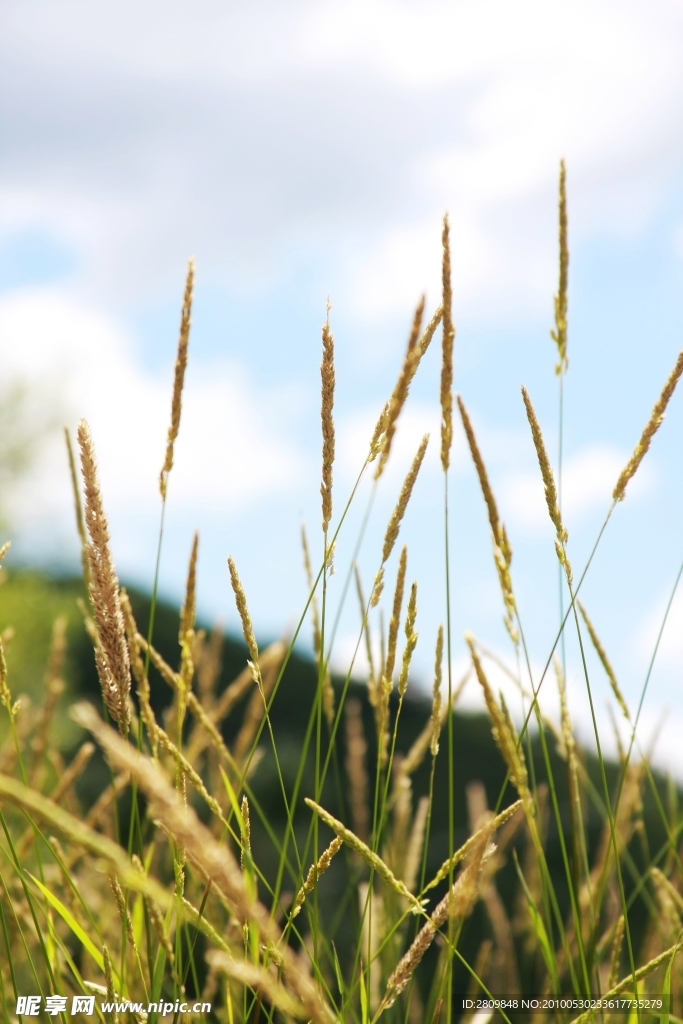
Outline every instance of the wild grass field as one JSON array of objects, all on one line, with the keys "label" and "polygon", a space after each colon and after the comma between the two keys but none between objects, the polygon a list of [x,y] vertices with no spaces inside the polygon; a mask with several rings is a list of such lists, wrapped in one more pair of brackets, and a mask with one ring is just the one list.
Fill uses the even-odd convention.
[{"label": "wild grass field", "polygon": [[[321,331],[321,537],[301,538],[309,596],[292,636],[259,647],[239,573],[239,552],[226,565],[244,635],[239,641],[196,623],[197,536],[191,545],[185,599],[179,612],[157,599],[119,585],[90,428],[81,420],[75,443],[67,436],[84,579],[55,581],[30,572],[6,574],[0,591],[0,695],[6,718],[0,755],[0,996],[4,1020],[84,1016],[154,1023],[160,1018],[235,1021],[422,1022],[679,1020],[683,987],[683,877],[680,790],[653,770],[636,740],[640,709],[628,707],[580,591],[596,550],[663,420],[683,369],[681,352],[621,476],[587,565],[573,565],[561,505],[562,454],[553,468],[530,394],[521,392],[553,527],[563,599],[556,638],[540,674],[534,673],[515,593],[512,551],[464,399],[455,395],[449,225],[443,219],[442,302],[431,315],[418,303],[399,375],[379,418],[358,475],[380,483],[413,379],[427,350],[441,339],[440,454],[443,477],[444,620],[434,639],[432,698],[414,696],[409,685],[420,601],[401,527],[428,444],[423,439],[400,491],[370,578],[355,564],[335,564],[336,544],[358,492],[335,492],[334,339],[328,315]],[[453,675],[449,564],[449,470],[455,417],[462,422],[483,497],[510,650],[508,673],[521,695],[525,718],[517,723],[490,680],[502,669],[482,638],[466,635],[471,664],[463,679]],[[334,568],[358,607],[358,643],[369,665],[366,675],[334,673],[327,580]],[[159,552],[181,418],[195,267],[190,262],[183,303],[166,454],[161,460]],[[559,277],[553,329],[561,438],[567,355],[567,211],[563,165],[559,193]],[[596,650],[627,739],[614,763],[605,758],[584,650]],[[578,742],[567,707],[563,631],[576,635],[594,733],[591,748]],[[457,703],[464,684],[480,688],[489,716],[461,714]],[[540,686],[558,691],[560,714],[556,722],[540,710]],[[307,661],[294,645],[311,625],[315,658]]]}]

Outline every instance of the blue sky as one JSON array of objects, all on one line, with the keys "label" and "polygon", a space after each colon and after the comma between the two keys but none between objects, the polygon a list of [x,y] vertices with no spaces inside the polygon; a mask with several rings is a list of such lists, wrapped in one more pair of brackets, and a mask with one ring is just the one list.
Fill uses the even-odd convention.
[{"label": "blue sky", "polygon": [[[319,549],[319,332],[328,295],[338,351],[336,509],[342,508],[376,417],[400,367],[412,310],[424,290],[430,311],[439,301],[440,220],[447,209],[452,223],[456,337],[456,384],[470,410],[515,551],[514,577],[535,668],[545,662],[557,623],[557,566],[519,389],[528,385],[553,454],[557,451],[557,384],[549,332],[557,273],[556,187],[559,157],[567,160],[571,242],[569,358],[566,394],[564,497],[572,560],[582,566],[609,504],[609,494],[683,342],[683,69],[680,63],[683,17],[677,3],[593,2],[338,2],[162,3],[9,0],[0,41],[0,345],[5,377],[30,383],[37,413],[75,424],[82,414],[92,423],[120,575],[147,586],[151,581],[159,512],[157,485],[166,428],[186,257],[197,257],[197,281],[186,397],[169,502],[161,575],[163,593],[180,598],[193,529],[201,529],[199,602],[204,616],[237,627],[225,565],[230,552],[240,567],[255,621],[266,637],[293,627],[305,597],[298,535],[302,519]],[[681,461],[683,394],[678,396],[625,504],[618,508],[586,582],[584,597],[632,703],[639,694],[661,611],[683,555]],[[438,468],[438,346],[421,367],[399,432],[393,462],[380,485],[360,560],[369,587],[387,517],[421,433],[431,428],[432,443],[405,526],[410,570],[420,585],[417,676],[428,685],[434,633],[444,614],[441,480]],[[464,666],[464,629],[509,659],[483,504],[458,431],[451,478],[454,668]],[[75,567],[78,563],[65,459],[57,431],[34,470],[13,496],[15,559]],[[675,603],[646,701],[644,743],[666,709],[659,758],[676,758],[678,726],[682,725],[683,600]],[[330,600],[338,602],[363,503],[339,547]],[[336,664],[352,651],[358,623],[353,603],[340,617]],[[571,700],[580,719],[587,711],[574,642],[568,641]],[[608,690],[595,665],[591,665],[601,715]]]}]

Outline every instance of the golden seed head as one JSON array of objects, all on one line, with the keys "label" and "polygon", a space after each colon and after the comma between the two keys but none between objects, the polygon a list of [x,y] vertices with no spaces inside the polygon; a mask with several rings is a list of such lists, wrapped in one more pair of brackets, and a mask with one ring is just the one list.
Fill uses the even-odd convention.
[{"label": "golden seed head", "polygon": [[129,698],[131,683],[129,654],[121,605],[119,584],[110,550],[108,526],[102,500],[91,432],[85,420],[80,420],[78,434],[85,499],[85,523],[89,540],[87,550],[90,573],[90,593],[97,633],[96,661],[106,704],[122,734],[126,734],[130,723]]},{"label": "golden seed head", "polygon": [[398,684],[398,691],[400,696],[404,695],[407,688],[410,665],[418,638],[415,626],[417,611],[417,583],[413,582],[409,599],[405,627],[406,645],[404,650]]},{"label": "golden seed head", "polygon": [[64,432],[69,464],[77,529],[81,543],[81,558],[84,582],[87,590],[90,582],[89,567],[87,552],[87,539],[84,521],[76,461],[69,429],[65,425]]},{"label": "golden seed head", "polygon": [[522,798],[526,800],[529,796],[527,771],[523,753],[517,742],[514,729],[505,703],[499,706],[494,696],[478,655],[473,637],[468,633],[465,638],[468,645],[477,678],[482,688],[491,719],[493,736],[507,765],[512,781]]},{"label": "golden seed head", "polygon": [[233,558],[228,556],[228,563],[232,587],[239,616],[241,621],[244,638],[248,648],[251,662],[256,670],[258,663],[258,649],[246,600],[246,596],[243,588]]},{"label": "golden seed head", "polygon": [[0,637],[0,701],[5,707],[11,718],[13,706],[11,695],[7,681],[8,675],[6,659],[2,640]]},{"label": "golden seed head", "polygon": [[443,625],[439,625],[437,634],[434,677],[432,706],[431,713],[431,734],[430,749],[433,759],[437,756],[439,748],[439,738],[442,724],[441,719],[442,696],[441,691],[444,636]]},{"label": "golden seed head", "polygon": [[538,420],[526,388],[522,387],[522,394],[543,481],[545,490],[546,503],[550,517],[556,530],[557,541],[562,546],[567,542],[568,534],[562,522],[561,512],[559,506],[555,482]]},{"label": "golden seed head", "polygon": [[321,366],[321,418],[323,442],[322,461],[322,479],[321,486],[323,531],[326,535],[332,515],[332,477],[335,454],[335,432],[333,414],[335,383],[334,350],[334,341],[329,322],[329,302],[328,305],[328,316],[322,330],[323,354]]},{"label": "golden seed head", "polygon": [[296,917],[299,913],[308,893],[314,889],[320,876],[327,870],[331,863],[333,858],[343,844],[343,840],[337,836],[320,856],[317,862],[313,863],[310,868],[303,886],[299,890],[293,904],[291,915],[292,918]]},{"label": "golden seed head", "polygon": [[637,471],[642,460],[650,447],[651,441],[663,422],[666,409],[683,371],[683,349],[679,354],[675,364],[653,409],[649,420],[644,429],[640,439],[629,461],[620,475],[613,491],[613,498],[615,502],[623,500],[625,496],[626,487]]},{"label": "golden seed head", "polygon": [[471,909],[477,897],[482,867],[493,828],[493,821],[489,820],[484,827],[473,838],[474,842],[469,853],[469,862],[450,890],[437,906],[418,933],[415,939],[388,979],[386,991],[381,1004],[381,1009],[391,1006],[408,984],[415,970],[443,924],[450,918],[457,921],[465,917]]},{"label": "golden seed head", "polygon": [[421,912],[422,907],[418,900],[407,890],[403,882],[397,879],[384,860],[364,843],[351,831],[322,807],[310,798],[305,798],[305,803],[312,810],[333,830],[340,839],[361,856],[364,861],[374,870],[376,874],[396,892],[405,898],[417,912]]},{"label": "golden seed head", "polygon": [[397,644],[407,565],[407,546],[403,546],[400,557],[392,609],[392,615],[389,626],[387,649],[384,671],[384,681],[390,690],[393,684],[393,675],[395,663]]},{"label": "golden seed head", "polygon": [[241,848],[241,868],[244,873],[245,867],[251,859],[251,830],[249,804],[246,794],[242,797],[241,808],[242,841]]},{"label": "golden seed head", "polygon": [[487,509],[489,521],[495,544],[501,547],[501,526],[496,502],[490,484],[487,473],[467,410],[460,395],[457,395],[457,401],[463,425]]},{"label": "golden seed head", "polygon": [[592,642],[604,669],[615,697],[626,719],[630,722],[631,718],[628,707],[618,684],[615,673],[600,639],[594,626],[587,613],[585,608],[581,602],[577,600],[578,606],[587,628]]},{"label": "golden seed head", "polygon": [[[422,296],[415,311],[404,362],[398,379],[381,419],[381,450],[380,459],[375,474],[375,479],[379,478],[388,460],[397,423],[400,413],[407,399],[410,385],[418,366],[421,355],[419,344],[421,323],[424,311],[425,298]],[[374,433],[376,434],[380,426],[379,421]]]},{"label": "golden seed head", "polygon": [[515,646],[518,642],[518,632],[515,625],[515,615],[516,607],[510,571],[512,552],[505,528],[500,520],[496,503],[485,466],[467,410],[459,394],[457,400],[464,428],[486,506],[492,534],[494,561],[496,566],[505,607],[504,623]]},{"label": "golden seed head", "polygon": [[199,534],[195,532],[192,546],[187,575],[184,602],[181,612],[179,634],[179,642],[181,646],[194,631],[196,611],[196,569]]},{"label": "golden seed head", "polygon": [[412,494],[413,489],[424,458],[429,440],[429,435],[425,433],[409,471],[405,479],[396,505],[391,516],[385,535],[382,554],[382,564],[386,563],[390,556],[399,533],[401,523]]},{"label": "golden seed head", "polygon": [[195,264],[192,258],[188,262],[188,267],[181,316],[177,354],[175,368],[171,413],[171,423],[168,430],[165,460],[160,476],[160,492],[163,500],[166,496],[168,477],[173,466],[174,454],[174,446],[179,430],[181,414],[183,388],[186,369],[190,328]]},{"label": "golden seed head", "polygon": [[559,359],[555,367],[556,374],[561,375],[568,369],[567,344],[567,313],[568,303],[567,299],[569,254],[568,247],[567,216],[566,185],[566,172],[564,159],[560,163],[559,190],[559,276],[558,291],[554,298],[555,325],[550,334],[557,347]]},{"label": "golden seed head", "polygon": [[441,460],[444,473],[448,470],[450,462],[450,452],[452,441],[452,393],[453,371],[453,348],[455,333],[452,317],[452,298],[449,226],[448,216],[446,214],[443,221],[442,242],[443,249],[442,270],[442,312],[443,334],[440,398],[442,416],[441,435]]}]

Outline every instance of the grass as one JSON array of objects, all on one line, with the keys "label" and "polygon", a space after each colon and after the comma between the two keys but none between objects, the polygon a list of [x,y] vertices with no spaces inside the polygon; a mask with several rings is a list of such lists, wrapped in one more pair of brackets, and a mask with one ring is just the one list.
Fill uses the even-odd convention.
[{"label": "grass", "polygon": [[[52,1008],[66,1021],[74,997],[94,996],[93,1014],[108,1023],[184,1016],[221,1021],[426,1022],[526,1018],[522,997],[565,1000],[543,1017],[677,1021],[683,983],[683,873],[679,792],[652,771],[635,738],[648,679],[637,708],[629,709],[594,626],[577,599],[596,549],[650,446],[683,369],[679,359],[623,472],[587,565],[572,566],[562,510],[562,447],[554,470],[528,393],[523,395],[556,540],[560,589],[558,632],[541,676],[534,675],[515,593],[511,548],[464,401],[457,402],[484,499],[511,653],[509,673],[522,693],[527,716],[519,729],[489,678],[497,660],[476,637],[468,636],[472,681],[483,693],[489,718],[465,720],[454,711],[462,684],[452,676],[449,559],[449,465],[454,416],[449,235],[443,222],[443,303],[424,327],[424,301],[416,309],[402,370],[381,414],[359,473],[379,485],[412,381],[440,326],[444,553],[444,622],[437,638],[432,706],[417,705],[406,691],[415,644],[419,594],[408,576],[401,526],[424,455],[423,442],[399,495],[368,588],[354,564],[334,566],[336,545],[359,488],[334,510],[334,341],[328,318],[323,329],[322,400],[322,555],[317,566],[304,543],[310,594],[291,639],[259,650],[236,560],[228,567],[245,640],[239,647],[201,629],[195,621],[196,539],[190,556],[185,600],[177,621],[152,590],[151,602],[123,591],[115,574],[92,440],[85,423],[78,428],[81,479],[72,460],[86,587],[72,582],[51,589],[33,575],[10,580],[0,592],[0,613],[17,628],[2,634],[0,692],[7,723],[0,759],[0,999],[5,1020],[31,1014],[20,998],[58,996],[68,1001]],[[333,566],[345,575],[345,599],[359,598],[358,649],[368,652],[367,680],[330,673],[335,627],[326,587]],[[629,737],[616,764],[604,760],[585,647],[595,647]],[[160,481],[159,551],[181,415],[195,268],[191,263],[184,298],[168,443]],[[596,755],[580,747],[566,707],[565,631],[575,631],[591,711]],[[567,359],[567,221],[564,166],[560,184],[560,270],[553,338],[558,354],[560,440]],[[313,619],[315,666],[305,670],[293,647],[308,616]],[[549,721],[536,699],[541,686],[559,688],[561,719]],[[45,659],[44,687],[17,705],[14,695]],[[506,1000],[496,1010],[476,1004],[492,996]],[[586,1000],[600,997],[607,1003],[596,1012]],[[625,1012],[617,998],[641,1000]],[[55,619],[51,642],[44,624]]]}]

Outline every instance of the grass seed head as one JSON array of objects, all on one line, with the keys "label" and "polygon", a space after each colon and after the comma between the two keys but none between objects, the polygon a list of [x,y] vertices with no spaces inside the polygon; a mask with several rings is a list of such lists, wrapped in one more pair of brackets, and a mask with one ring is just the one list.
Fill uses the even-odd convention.
[{"label": "grass seed head", "polygon": [[561,375],[565,373],[568,367],[567,346],[567,316],[568,302],[567,298],[569,254],[568,247],[567,214],[566,183],[566,171],[564,159],[560,163],[558,211],[559,215],[559,276],[558,291],[554,298],[555,325],[550,334],[557,347],[558,355],[558,362],[555,367],[556,374]]},{"label": "grass seed head", "polygon": [[404,362],[398,379],[388,403],[377,425],[381,431],[381,452],[379,462],[375,474],[375,480],[380,477],[387,463],[396,429],[398,418],[407,399],[410,385],[418,366],[421,355],[419,343],[421,326],[424,310],[425,298],[422,296],[415,311]]},{"label": "grass seed head", "polygon": [[453,349],[455,333],[452,317],[452,294],[449,225],[448,217],[446,214],[443,221],[442,242],[443,251],[442,264],[442,314],[443,334],[441,380],[440,385],[440,400],[442,417],[441,432],[441,460],[444,473],[448,470],[450,462],[450,451],[452,443],[452,413]]},{"label": "grass seed head", "polygon": [[437,756],[439,748],[439,740],[442,724],[442,716],[441,712],[442,702],[441,686],[442,682],[442,671],[444,636],[443,625],[439,625],[437,635],[435,661],[432,705],[431,710],[431,730],[430,749],[433,759]]},{"label": "grass seed head", "polygon": [[520,796],[525,801],[529,799],[528,780],[527,771],[522,750],[518,744],[506,705],[499,706],[484,671],[471,634],[467,634],[466,639],[477,678],[482,688],[492,724],[492,732],[510,773],[510,777]]},{"label": "grass seed head", "polygon": [[328,315],[322,329],[323,355],[321,366],[321,417],[323,444],[322,457],[322,480],[320,489],[322,500],[322,526],[326,536],[332,515],[332,479],[335,454],[335,431],[333,414],[335,383],[334,350],[334,338],[330,329],[329,318],[330,303],[328,299]]},{"label": "grass seed head", "polygon": [[418,634],[415,630],[415,625],[417,613],[417,582],[412,583],[408,606],[405,627],[406,644],[402,658],[402,663],[398,683],[398,691],[401,698],[405,694],[407,687],[411,661],[418,639]]},{"label": "grass seed head", "polygon": [[629,461],[618,478],[613,493],[614,502],[624,500],[626,487],[637,471],[650,446],[652,439],[662,424],[666,409],[683,371],[683,349],[678,356],[676,362],[652,411],[650,418],[647,423]]},{"label": "grass seed head", "polygon": [[345,843],[359,855],[391,889],[406,899],[414,910],[418,913],[422,913],[422,904],[408,891],[403,882],[397,879],[384,860],[364,843],[356,835],[322,807],[310,798],[305,798],[305,802]]},{"label": "grass seed head", "polygon": [[78,435],[85,500],[85,521],[88,537],[87,553],[90,572],[90,595],[97,634],[96,661],[104,698],[112,718],[116,721],[122,734],[126,734],[130,724],[129,701],[131,682],[129,654],[121,605],[119,583],[110,549],[108,525],[101,494],[91,432],[85,420],[81,420],[78,427]]},{"label": "grass seed head", "polygon": [[400,527],[425,455],[430,436],[425,433],[420,444],[404,482],[396,505],[391,516],[385,535],[382,554],[382,564],[387,563],[399,534]]},{"label": "grass seed head", "polygon": [[312,864],[308,872],[304,885],[300,888],[294,901],[291,913],[292,918],[296,917],[299,913],[308,893],[312,892],[316,885],[320,877],[329,867],[333,858],[343,844],[343,839],[337,836],[323,852],[316,863]]},{"label": "grass seed head", "polygon": [[168,430],[166,450],[164,463],[160,475],[160,494],[165,501],[167,491],[168,477],[173,466],[174,456],[174,446],[178,435],[181,417],[182,397],[187,362],[191,317],[195,265],[192,257],[188,262],[186,281],[181,316],[177,354],[175,368],[171,412],[171,423]]},{"label": "grass seed head", "polygon": [[578,606],[587,628],[592,642],[607,676],[614,695],[621,710],[627,720],[631,720],[630,712],[619,686],[613,669],[605,650],[594,626],[587,613],[585,608],[581,602],[577,600]]},{"label": "grass seed head", "polygon": [[258,673],[258,649],[248,608],[245,593],[239,575],[232,557],[228,557],[228,563],[232,587],[238,612],[241,622],[244,638],[246,642],[253,671]]}]

